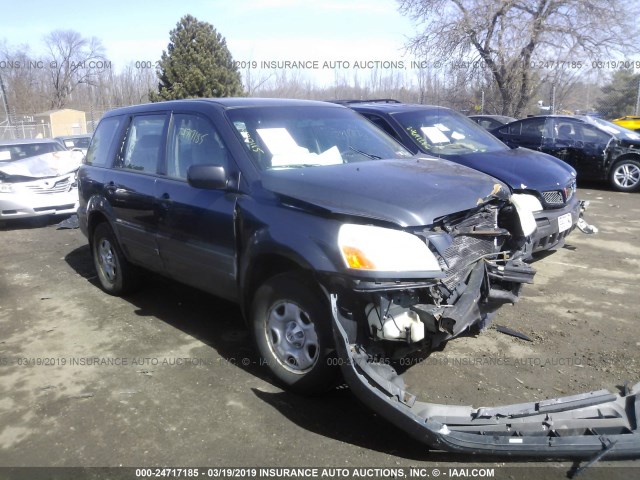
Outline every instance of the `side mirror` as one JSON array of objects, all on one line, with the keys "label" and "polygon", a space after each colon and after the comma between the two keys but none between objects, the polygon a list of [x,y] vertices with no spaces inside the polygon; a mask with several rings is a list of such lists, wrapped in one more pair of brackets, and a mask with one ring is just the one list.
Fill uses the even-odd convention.
[{"label": "side mirror", "polygon": [[187,180],[190,185],[195,188],[214,190],[223,189],[227,187],[228,181],[224,167],[219,165],[193,165],[188,168],[187,176]]}]

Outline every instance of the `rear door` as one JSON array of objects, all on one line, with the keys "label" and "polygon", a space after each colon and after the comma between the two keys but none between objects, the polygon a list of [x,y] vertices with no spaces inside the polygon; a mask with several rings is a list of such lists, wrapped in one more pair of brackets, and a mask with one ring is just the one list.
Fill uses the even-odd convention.
[{"label": "rear door", "polygon": [[541,117],[537,117],[511,123],[499,130],[499,138],[510,147],[522,147],[534,150],[541,150],[545,128],[545,118]]},{"label": "rear door", "polygon": [[549,138],[544,142],[543,151],[559,158],[574,167],[582,178],[604,178],[605,170],[604,166],[607,153],[607,146],[612,136],[591,125],[575,119],[559,117],[548,119],[549,125]]},{"label": "rear door", "polygon": [[187,182],[187,172],[191,165],[222,165],[231,178],[238,170],[214,124],[205,116],[193,113],[174,113],[167,136],[167,150],[166,175],[158,185],[158,198],[160,213],[158,241],[162,258],[168,274],[175,279],[225,298],[233,299],[237,298],[236,275],[236,257],[234,219],[234,212],[237,194],[227,190],[208,190],[191,187]]},{"label": "rear door", "polygon": [[130,260],[137,264],[158,272],[162,271],[163,267],[156,239],[158,224],[158,209],[156,189],[157,176],[164,157],[166,131],[169,115],[164,113],[132,115],[125,137],[112,167],[109,172],[104,185],[106,197],[113,209],[115,216],[115,227],[122,247]]}]

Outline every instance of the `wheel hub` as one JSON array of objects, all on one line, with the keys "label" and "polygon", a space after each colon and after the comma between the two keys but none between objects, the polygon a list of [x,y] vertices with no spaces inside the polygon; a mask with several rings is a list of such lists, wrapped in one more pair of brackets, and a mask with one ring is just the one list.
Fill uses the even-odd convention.
[{"label": "wheel hub", "polygon": [[288,342],[293,346],[297,348],[303,347],[305,343],[305,335],[303,330],[294,322],[290,322],[286,328],[286,332],[285,337]]},{"label": "wheel hub", "polygon": [[98,252],[99,262],[102,270],[109,281],[114,281],[116,274],[116,265],[113,253],[110,242],[104,239],[100,242]]},{"label": "wheel hub", "polygon": [[626,164],[617,168],[615,172],[614,176],[616,183],[622,187],[628,188],[633,186],[637,184],[640,180],[640,169],[634,165]]},{"label": "wheel hub", "polygon": [[313,324],[308,315],[299,305],[289,301],[281,301],[274,304],[269,311],[265,329],[266,338],[271,351],[279,363],[293,373],[304,373],[314,367],[319,357],[319,340]]}]

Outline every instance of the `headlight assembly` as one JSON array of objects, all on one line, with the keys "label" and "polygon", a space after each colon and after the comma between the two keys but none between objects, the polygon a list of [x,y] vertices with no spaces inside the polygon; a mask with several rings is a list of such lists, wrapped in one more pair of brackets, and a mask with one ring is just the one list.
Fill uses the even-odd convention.
[{"label": "headlight assembly", "polygon": [[338,245],[345,264],[349,269],[388,272],[410,272],[441,271],[438,261],[426,244],[413,234],[397,230],[367,225],[345,224],[340,227],[338,238]]},{"label": "headlight assembly", "polygon": [[537,226],[533,212],[535,212],[543,210],[541,203],[535,196],[527,194],[513,194],[511,197],[511,201],[516,208],[519,216],[522,229],[525,236],[529,236],[536,230]]}]

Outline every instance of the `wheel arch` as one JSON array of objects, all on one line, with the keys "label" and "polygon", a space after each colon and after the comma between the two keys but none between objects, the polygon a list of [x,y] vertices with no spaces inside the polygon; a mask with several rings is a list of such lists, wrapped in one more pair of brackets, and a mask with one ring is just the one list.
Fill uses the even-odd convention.
[{"label": "wheel arch", "polygon": [[251,307],[251,302],[257,289],[268,279],[287,272],[294,272],[305,277],[311,282],[317,283],[312,267],[306,262],[291,252],[287,255],[281,252],[265,253],[254,256],[242,273],[240,280],[241,300],[241,308],[245,322],[249,322],[249,314]]},{"label": "wheel arch", "polygon": [[618,157],[617,157],[610,163],[609,172],[619,163],[626,160],[634,160],[638,162],[640,162],[640,153],[630,152],[622,154]]}]

